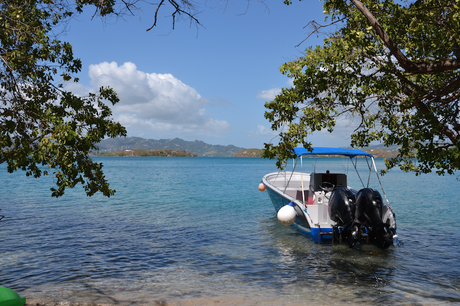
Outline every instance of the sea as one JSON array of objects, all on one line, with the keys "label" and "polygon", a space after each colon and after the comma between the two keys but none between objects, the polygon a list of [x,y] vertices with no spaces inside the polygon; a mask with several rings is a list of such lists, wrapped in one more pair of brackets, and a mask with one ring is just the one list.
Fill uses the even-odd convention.
[{"label": "sea", "polygon": [[[69,190],[61,198],[52,198],[50,189],[55,183],[52,176],[35,179],[22,172],[8,173],[5,165],[0,165],[0,214],[6,216],[0,223],[0,284],[27,298],[28,304],[63,305],[237,305],[460,305],[460,185],[459,174],[444,176],[433,174],[418,176],[395,169],[380,177],[385,193],[396,215],[398,239],[393,247],[383,250],[371,245],[360,244],[351,249],[346,245],[336,244],[318,245],[292,228],[279,223],[267,192],[259,192],[258,185],[265,174],[278,171],[274,161],[259,158],[175,157],[94,157],[102,163],[111,187],[117,191],[113,197],[107,198],[99,194],[88,198],[81,185]],[[314,164],[343,163],[343,158],[315,158]],[[377,159],[377,168],[385,167],[382,159]],[[369,177],[363,176],[361,180],[367,183]]]}]

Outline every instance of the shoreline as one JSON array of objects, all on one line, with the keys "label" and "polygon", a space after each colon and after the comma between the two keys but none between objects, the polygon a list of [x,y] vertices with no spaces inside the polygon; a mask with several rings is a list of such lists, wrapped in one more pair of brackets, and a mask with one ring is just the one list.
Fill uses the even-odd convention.
[{"label": "shoreline", "polygon": [[[295,306],[324,306],[329,305],[342,306],[349,305],[349,303],[337,301],[321,302],[315,300],[302,302],[296,301],[289,301],[287,297],[280,296],[278,299],[256,298],[252,299],[245,297],[236,297],[202,298],[166,301],[162,300],[146,301],[119,302],[111,303],[87,302],[52,301],[48,301],[31,299],[27,299],[25,306],[112,306],[131,305],[136,304],[148,306],[209,306],[213,305],[226,306],[251,306],[255,305],[260,306],[286,305]],[[373,303],[365,304],[360,305],[370,305]]]}]

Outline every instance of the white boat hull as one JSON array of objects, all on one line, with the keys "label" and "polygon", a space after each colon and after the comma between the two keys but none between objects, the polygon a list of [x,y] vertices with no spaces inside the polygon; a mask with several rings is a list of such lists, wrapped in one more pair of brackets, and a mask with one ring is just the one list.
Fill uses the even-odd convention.
[{"label": "white boat hull", "polygon": [[[319,190],[315,185],[314,179],[318,180],[318,174],[306,174],[298,172],[294,172],[285,177],[279,173],[270,173],[263,177],[262,182],[264,184],[277,213],[283,207],[287,205],[293,206],[296,212],[296,217],[291,226],[296,229],[302,234],[311,239],[316,243],[347,242],[353,247],[359,239],[359,242],[374,242],[383,248],[385,248],[392,244],[392,239],[396,232],[396,226],[394,214],[389,206],[381,201],[381,226],[385,227],[378,230],[378,235],[376,229],[374,234],[372,227],[368,225],[363,225],[357,220],[352,220],[346,225],[332,220],[330,214],[331,209],[329,201],[333,194],[332,190],[328,192],[323,190]],[[346,185],[346,178],[341,183],[339,178],[336,178],[334,188],[350,189]],[[352,225],[356,225],[356,231],[360,233],[358,238],[351,236],[353,230]],[[331,176],[341,176],[342,174],[327,173]],[[376,192],[374,189],[365,188],[361,190],[365,190]],[[353,190],[354,194],[359,194],[357,191]]]},{"label": "white boat hull", "polygon": [[[262,183],[264,184],[277,213],[283,207],[292,203],[295,205],[296,211],[298,216],[291,226],[307,237],[312,239],[315,243],[332,242],[332,235],[326,235],[326,233],[331,233],[333,229],[331,225],[332,221],[327,216],[327,205],[309,204],[306,205],[302,204],[303,200],[301,190],[295,187],[289,187],[284,190],[277,187],[269,183],[269,179],[278,176],[278,173],[272,173],[267,175],[263,178]],[[303,174],[305,180],[308,178],[309,174]],[[300,172],[296,174],[300,176]],[[310,203],[312,200],[310,197]],[[306,199],[308,204],[308,199]]]}]

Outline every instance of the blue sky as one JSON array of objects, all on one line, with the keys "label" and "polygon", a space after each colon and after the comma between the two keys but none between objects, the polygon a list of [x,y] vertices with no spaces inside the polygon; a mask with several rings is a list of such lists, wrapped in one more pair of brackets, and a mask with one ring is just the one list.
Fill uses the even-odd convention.
[{"label": "blue sky", "polygon": [[[269,123],[264,117],[264,103],[272,99],[281,88],[290,86],[290,80],[278,71],[281,65],[302,55],[302,51],[309,46],[323,43],[320,38],[311,37],[298,48],[294,47],[305,38],[308,32],[304,27],[311,20],[324,21],[322,2],[316,0],[296,2],[289,6],[284,5],[282,0],[266,3],[241,1],[229,2],[211,1],[196,4],[199,20],[202,26],[198,28],[187,20],[177,20],[174,31],[168,7],[159,12],[159,25],[147,33],[146,29],[152,25],[155,6],[143,5],[138,15],[103,21],[97,18],[91,19],[93,11],[87,11],[69,23],[66,33],[60,38],[71,43],[76,56],[82,60],[83,66],[79,84],[69,84],[67,88],[81,94],[109,84],[116,90],[122,100],[113,108],[114,118],[126,126],[129,135],[152,139],[182,138],[189,141],[201,140],[211,144],[232,145],[248,148],[262,148],[264,143],[272,141],[276,142],[275,133],[269,129]],[[346,146],[349,142],[348,129],[340,128],[332,134],[326,132],[313,135],[310,140],[317,146]]]}]

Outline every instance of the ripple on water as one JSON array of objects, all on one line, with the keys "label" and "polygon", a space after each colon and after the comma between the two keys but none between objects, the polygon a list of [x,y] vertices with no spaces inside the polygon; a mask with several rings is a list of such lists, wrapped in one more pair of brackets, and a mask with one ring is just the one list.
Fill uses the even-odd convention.
[{"label": "ripple on water", "polygon": [[[153,304],[162,301],[179,305],[272,305],[342,305],[346,304],[385,305],[423,305],[459,303],[460,247],[454,242],[460,233],[453,225],[443,224],[443,230],[433,230],[433,223],[426,227],[427,195],[402,173],[387,174],[384,180],[394,184],[387,193],[390,198],[402,200],[411,189],[418,190],[406,203],[400,201],[393,204],[399,227],[398,233],[403,244],[384,250],[365,245],[350,250],[346,245],[316,245],[290,228],[278,224],[268,195],[256,189],[262,175],[274,171],[272,162],[255,159],[127,159],[104,159],[108,177],[118,192],[115,197],[108,199],[98,196],[89,199],[79,190],[71,190],[62,199],[53,199],[43,191],[50,184],[45,180],[28,180],[21,175],[1,173],[4,183],[0,188],[3,197],[2,214],[7,215],[5,226],[0,229],[0,283],[28,296],[28,300],[93,302],[112,304]],[[457,224],[460,207],[448,204],[449,213],[442,209],[439,215],[451,214],[450,223]],[[441,194],[433,188],[429,193],[439,198]],[[423,186],[439,186],[423,181]]]}]

